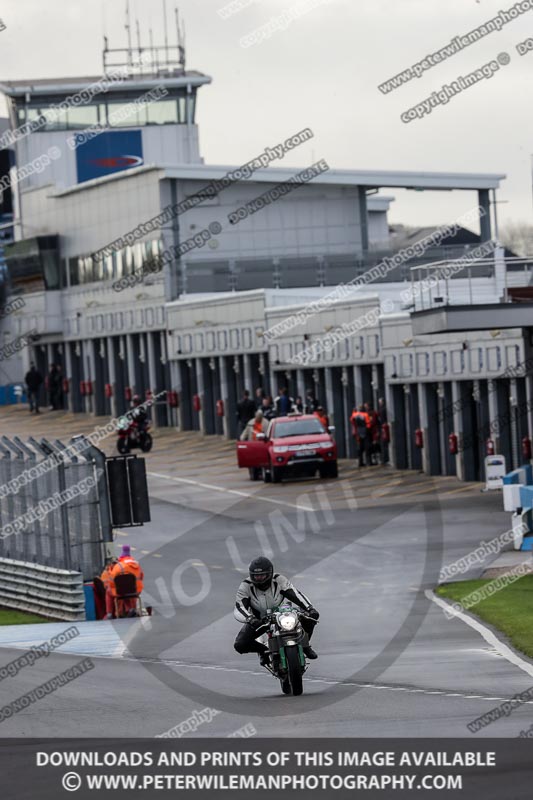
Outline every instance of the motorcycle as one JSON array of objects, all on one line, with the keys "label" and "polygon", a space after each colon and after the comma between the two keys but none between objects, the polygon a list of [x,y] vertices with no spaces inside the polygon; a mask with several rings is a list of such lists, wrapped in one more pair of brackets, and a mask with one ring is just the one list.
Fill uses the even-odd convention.
[{"label": "motorcycle", "polygon": [[265,623],[268,627],[262,636],[269,649],[269,663],[263,665],[271,674],[280,681],[282,692],[287,695],[300,696],[303,692],[303,676],[307,669],[307,663],[303,648],[307,641],[307,635],[303,629],[300,620],[306,617],[304,613],[296,609],[290,604],[284,604],[276,609],[272,609],[265,619]]},{"label": "motorcycle", "polygon": [[149,432],[150,424],[148,421],[140,428],[138,422],[127,417],[121,417],[118,421],[117,427],[118,431],[117,450],[122,454],[127,454],[134,448],[139,448],[144,452],[149,452],[153,444],[153,439]]}]

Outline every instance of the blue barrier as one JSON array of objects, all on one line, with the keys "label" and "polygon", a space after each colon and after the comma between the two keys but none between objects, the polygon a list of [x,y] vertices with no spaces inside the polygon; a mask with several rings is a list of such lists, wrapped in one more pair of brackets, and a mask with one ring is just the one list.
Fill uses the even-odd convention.
[{"label": "blue barrier", "polygon": [[531,464],[525,464],[505,475],[502,480],[504,485],[522,484],[523,485],[533,485],[533,470]]},{"label": "blue barrier", "polygon": [[[15,386],[20,386],[23,384],[12,384],[8,385],[0,386],[0,405],[7,405],[16,404],[18,400],[17,396],[15,394]],[[24,391],[21,397],[20,402],[25,403],[27,402],[26,392],[24,387]]]},{"label": "blue barrier", "polygon": [[87,620],[96,620],[96,613],[93,584],[84,584],[85,607],[86,617]]},{"label": "blue barrier", "polygon": [[520,502],[522,510],[522,521],[527,525],[528,531],[524,536],[521,548],[520,549],[524,551],[529,551],[533,550],[533,537],[531,534],[533,531],[533,486],[522,486],[520,489]]}]

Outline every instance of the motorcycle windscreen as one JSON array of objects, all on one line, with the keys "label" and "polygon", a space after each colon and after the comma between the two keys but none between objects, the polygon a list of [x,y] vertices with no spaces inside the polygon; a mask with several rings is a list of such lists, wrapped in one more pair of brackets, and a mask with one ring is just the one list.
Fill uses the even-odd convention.
[{"label": "motorcycle windscreen", "polygon": [[237,455],[238,465],[240,468],[263,467],[268,466],[268,444],[264,441],[252,441],[248,442],[237,442]]}]

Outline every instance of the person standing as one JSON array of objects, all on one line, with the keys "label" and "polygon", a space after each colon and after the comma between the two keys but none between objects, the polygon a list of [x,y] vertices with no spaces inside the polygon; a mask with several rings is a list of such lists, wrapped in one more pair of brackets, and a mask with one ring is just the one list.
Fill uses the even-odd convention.
[{"label": "person standing", "polygon": [[36,368],[34,363],[31,363],[30,368],[25,377],[25,381],[27,388],[28,401],[30,406],[30,414],[35,410],[36,415],[40,413],[39,408],[39,393],[40,387],[43,382],[43,378],[40,372]]},{"label": "person standing", "polygon": [[262,410],[257,410],[254,417],[248,421],[240,437],[240,441],[257,441],[258,434],[266,434],[268,427],[268,422],[264,417]]},{"label": "person standing", "polygon": [[250,399],[250,392],[246,389],[243,393],[243,398],[237,405],[237,412],[236,412],[238,424],[238,437],[242,433],[246,425],[254,416],[256,411],[256,407],[254,401]]},{"label": "person standing", "polygon": [[318,402],[315,397],[312,389],[308,389],[306,394],[305,401],[305,414],[312,414],[316,411],[318,406]]},{"label": "person standing", "polygon": [[277,416],[287,416],[293,410],[294,400],[288,393],[288,389],[286,387],[279,389],[279,394],[275,401],[275,407]]},{"label": "person standing", "polygon": [[354,437],[356,441],[358,449],[359,467],[367,466],[370,464],[369,459],[369,419],[367,414],[364,409],[364,405],[362,403],[358,408],[354,410],[350,418]]},{"label": "person standing", "polygon": [[58,410],[59,406],[59,396],[61,376],[55,363],[51,363],[48,378],[48,387],[50,410]]},{"label": "person standing", "polygon": [[373,409],[373,405],[370,403],[365,403],[365,410],[368,416],[369,440],[369,451],[371,463],[376,464],[378,463],[378,455],[381,451],[380,444],[380,426],[378,413]]},{"label": "person standing", "polygon": [[263,387],[257,387],[255,393],[255,403],[256,409],[260,409],[262,406],[262,402],[265,396],[265,394],[262,388]]},{"label": "person standing", "polygon": [[314,413],[314,416],[317,417],[323,426],[326,432],[328,431],[329,423],[329,419],[323,407],[319,405]]},{"label": "person standing", "polygon": [[260,409],[263,413],[264,419],[268,420],[272,419],[275,415],[275,411],[272,396],[263,397],[261,409]]}]

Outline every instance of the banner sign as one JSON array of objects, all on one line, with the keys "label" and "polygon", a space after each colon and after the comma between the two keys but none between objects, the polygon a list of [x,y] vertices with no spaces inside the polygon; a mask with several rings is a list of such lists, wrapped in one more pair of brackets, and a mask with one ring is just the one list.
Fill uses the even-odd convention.
[{"label": "banner sign", "polygon": [[88,141],[80,141],[76,149],[77,173],[77,179],[78,183],[102,177],[121,171],[133,168],[143,164],[142,134],[140,130],[128,131],[105,131]]},{"label": "banner sign", "polygon": [[188,798],[195,800],[206,798],[287,798],[342,800],[346,798],[455,798],[459,800],[530,799],[533,782],[533,745],[530,739],[323,739],[208,739],[103,739],[98,740],[0,739],[0,773],[2,777],[2,797],[6,800],[34,797],[40,800],[56,800],[70,793],[81,800],[88,798]]}]

